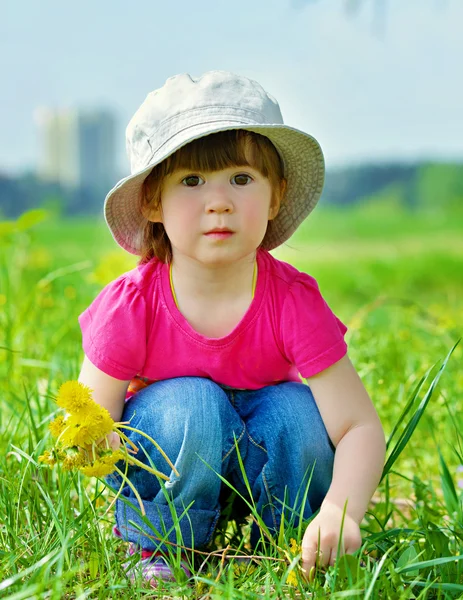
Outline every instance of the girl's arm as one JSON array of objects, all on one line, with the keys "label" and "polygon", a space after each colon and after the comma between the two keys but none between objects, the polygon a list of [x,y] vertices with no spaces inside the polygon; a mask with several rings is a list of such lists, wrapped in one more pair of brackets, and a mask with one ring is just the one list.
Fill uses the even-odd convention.
[{"label": "girl's arm", "polygon": [[114,378],[106,374],[91,363],[89,359],[85,356],[78,380],[93,390],[93,398],[95,402],[107,409],[115,422],[120,421],[123,411],[126,394],[130,381],[125,381]]},{"label": "girl's arm", "polygon": [[[126,394],[130,381],[119,380],[108,375],[92,364],[89,359],[85,356],[78,380],[93,390],[93,397],[94,401],[108,410],[113,420],[117,422],[120,421],[124,406]],[[118,433],[112,432],[107,437],[110,446],[116,451],[120,445],[120,439]]]},{"label": "girl's arm", "polygon": [[308,380],[311,389],[330,438],[336,448],[332,483],[322,504],[318,515],[309,525],[305,533],[302,546],[302,555],[303,567],[308,573],[315,562],[324,566],[334,563],[339,543],[344,507],[347,502],[340,553],[356,551],[361,545],[360,526],[370,500],[379,482],[383,470],[385,454],[385,442],[384,433],[377,413],[355,369],[347,356],[329,368]]}]

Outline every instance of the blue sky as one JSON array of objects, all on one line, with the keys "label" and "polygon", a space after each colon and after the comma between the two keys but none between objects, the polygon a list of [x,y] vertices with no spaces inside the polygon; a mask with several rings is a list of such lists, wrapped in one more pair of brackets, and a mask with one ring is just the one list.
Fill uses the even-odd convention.
[{"label": "blue sky", "polygon": [[[166,78],[182,71],[198,75],[210,69],[232,70],[258,80],[280,102],[285,122],[315,135],[323,147],[328,166],[385,160],[446,159],[463,161],[463,35],[463,2],[459,0],[218,0],[175,1],[149,0],[79,0],[76,4],[60,0],[3,0],[0,9],[0,62],[2,77],[0,100],[0,172],[16,173],[36,167],[39,148],[33,112],[40,106],[93,108],[104,107],[114,110],[120,123],[117,151],[122,173],[128,173],[124,135],[125,126],[148,92],[162,85]],[[352,15],[345,7],[359,5]]]}]

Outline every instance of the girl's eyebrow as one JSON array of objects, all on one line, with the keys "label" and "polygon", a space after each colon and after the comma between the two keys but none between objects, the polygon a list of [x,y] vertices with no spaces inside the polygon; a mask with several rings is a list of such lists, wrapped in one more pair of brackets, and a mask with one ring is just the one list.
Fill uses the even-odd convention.
[{"label": "girl's eyebrow", "polygon": [[251,171],[262,175],[260,171],[255,167],[251,165],[232,165],[224,168],[223,169],[209,170],[181,168],[176,169],[170,173],[165,176],[167,177],[176,179],[185,177],[187,175],[204,175],[212,173],[216,173],[219,171],[231,171],[236,170]]},{"label": "girl's eyebrow", "polygon": [[257,171],[258,169],[252,165],[248,164],[241,164],[237,165],[232,165],[226,166],[221,169],[216,169],[212,170],[197,168],[180,167],[168,174],[171,175],[175,173],[180,173],[185,172],[189,173],[200,172],[206,173],[206,172],[210,173],[214,173],[223,170],[244,169],[249,168]]}]

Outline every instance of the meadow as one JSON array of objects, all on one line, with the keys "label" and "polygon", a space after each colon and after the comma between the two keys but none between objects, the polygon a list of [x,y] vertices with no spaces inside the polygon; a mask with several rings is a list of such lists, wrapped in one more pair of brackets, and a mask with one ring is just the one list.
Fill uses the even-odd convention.
[{"label": "meadow", "polygon": [[[298,569],[298,529],[288,522],[273,544],[263,535],[262,545],[249,563],[233,559],[234,553],[247,554],[247,525],[230,524],[217,535],[217,551],[196,556],[194,582],[178,581],[154,592],[129,583],[122,572],[125,547],[111,535],[112,513],[105,513],[113,494],[99,481],[39,464],[38,457],[51,443],[47,425],[56,413],[55,395],[61,383],[78,377],[82,356],[78,316],[107,282],[136,265],[135,259],[118,250],[101,220],[94,218],[66,220],[35,210],[12,222],[0,222],[0,595],[4,600],[76,598],[293,598],[463,598],[463,344],[456,345],[463,333],[463,212],[412,212],[371,203],[348,209],[319,208],[275,255],[314,275],[334,312],[348,325],[349,352],[378,410],[388,439],[388,457],[383,478],[362,526],[364,544],[361,551],[325,571],[318,570],[312,583],[305,581]],[[171,560],[179,560],[174,547]],[[219,550],[228,544],[226,555]]]}]

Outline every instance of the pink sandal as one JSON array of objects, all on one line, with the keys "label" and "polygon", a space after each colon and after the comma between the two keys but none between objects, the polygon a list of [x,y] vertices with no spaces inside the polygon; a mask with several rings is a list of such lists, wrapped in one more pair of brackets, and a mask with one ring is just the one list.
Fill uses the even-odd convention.
[{"label": "pink sandal", "polygon": [[[128,555],[131,556],[138,553],[141,557],[137,563],[133,559],[122,564],[128,578],[133,582],[139,577],[142,577],[151,587],[156,588],[162,580],[171,582],[176,580],[173,569],[169,564],[162,553],[149,550],[143,549],[137,544],[129,542]],[[191,578],[192,574],[186,561],[181,559],[180,566],[187,579]],[[113,533],[117,538],[123,538],[120,532],[116,526],[113,526]]]}]

